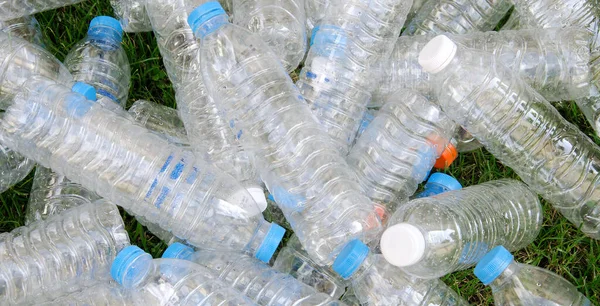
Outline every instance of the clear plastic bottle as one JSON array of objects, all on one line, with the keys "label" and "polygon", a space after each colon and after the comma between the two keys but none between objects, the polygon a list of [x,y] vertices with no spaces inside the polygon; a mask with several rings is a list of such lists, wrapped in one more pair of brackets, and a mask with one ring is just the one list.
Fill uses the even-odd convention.
[{"label": "clear plastic bottle", "polygon": [[150,130],[166,137],[171,143],[183,146],[187,146],[189,142],[185,127],[178,114],[176,109],[171,108],[167,106],[145,100],[138,100],[129,108],[128,112],[136,122]]},{"label": "clear plastic bottle", "polygon": [[247,296],[259,305],[270,306],[315,305],[328,305],[332,306],[343,305],[326,294],[317,292],[311,287],[302,283],[291,276],[277,271],[257,260],[240,253],[199,250],[195,252],[191,247],[178,243],[169,246],[161,258],[173,258],[191,261],[207,268],[225,283]]},{"label": "clear plastic bottle", "polygon": [[218,305],[256,305],[252,301],[217,278],[207,269],[190,261],[177,259],[152,259],[151,255],[145,252],[136,246],[129,246],[119,253],[112,264],[111,273],[113,279],[126,288],[130,290],[136,305],[144,306],[151,305],[195,305],[199,306]]},{"label": "clear plastic bottle", "polygon": [[483,284],[492,288],[495,305],[501,306],[508,305],[557,305],[588,306],[592,305],[589,299],[579,292],[575,286],[560,276],[550,271],[534,266],[515,262],[512,254],[502,246],[497,246],[482,258],[475,268],[474,273]]},{"label": "clear plastic bottle", "polygon": [[325,17],[317,28],[313,29],[311,40],[311,46],[298,80],[297,85],[308,104],[342,154],[347,154],[354,141],[361,120],[377,84],[377,79],[382,76],[374,67],[381,61],[389,57],[393,49],[411,5],[413,1],[376,1],[368,3],[360,0],[352,0],[340,5],[330,5]]},{"label": "clear plastic bottle", "polygon": [[199,45],[186,21],[188,14],[187,8],[194,4],[208,2],[204,0],[185,1],[181,0],[148,0],[146,5],[154,30],[167,72],[176,90],[176,96],[178,111],[188,133],[191,146],[197,154],[204,152],[204,158],[235,178],[243,185],[254,198],[259,207],[264,210],[267,205],[262,186],[253,162],[242,148],[238,140],[239,129],[235,129],[235,124],[225,118],[224,114],[216,107],[219,101],[208,95],[200,70],[201,59],[199,55]]},{"label": "clear plastic bottle", "polygon": [[339,5],[341,0],[304,0],[304,4],[306,19],[306,23],[307,33],[312,33],[313,29],[317,26],[324,17],[330,5]]},{"label": "clear plastic bottle", "polygon": [[369,247],[357,240],[353,240],[343,249],[333,265],[333,270],[350,281],[353,292],[362,305],[388,305],[431,306],[468,305],[468,303],[439,279],[419,279],[406,274],[398,268],[388,263],[382,255],[370,253]]},{"label": "clear plastic bottle", "polygon": [[461,126],[460,125],[451,141],[456,143],[455,145],[456,149],[459,153],[470,152],[482,148],[483,146],[473,135]]},{"label": "clear plastic bottle", "polygon": [[596,239],[600,239],[600,188],[597,188],[599,177],[596,170],[600,159],[600,148],[595,144],[574,125],[566,121],[550,103],[502,66],[496,65],[487,53],[481,53],[456,46],[451,40],[444,36],[438,36],[425,46],[418,60],[428,72],[435,74],[439,104],[448,116],[467,129],[500,161],[515,171],[524,182],[549,202],[586,234]]},{"label": "clear plastic bottle", "polygon": [[355,141],[357,141],[362,135],[367,128],[371,123],[375,117],[378,112],[378,110],[374,109],[368,109],[364,114],[359,127]]},{"label": "clear plastic bottle", "polygon": [[37,20],[32,16],[24,16],[22,17],[5,21],[0,21],[0,27],[2,31],[8,34],[22,38],[32,43],[36,44],[40,46],[44,46],[43,38],[40,26]]},{"label": "clear plastic bottle", "polygon": [[29,1],[17,0],[3,0],[0,4],[0,20],[4,21],[11,20],[33,14],[70,5],[85,1],[83,0],[33,0]]},{"label": "clear plastic bottle", "polygon": [[0,193],[4,192],[25,178],[32,170],[35,166],[35,162],[18,153],[6,146],[0,141]]},{"label": "clear plastic bottle", "polygon": [[44,303],[37,303],[34,305],[49,306],[62,306],[66,305],[71,306],[135,306],[135,299],[129,291],[112,280],[106,281],[98,281],[83,290],[60,297],[50,302]]},{"label": "clear plastic bottle", "polygon": [[513,4],[511,0],[428,0],[420,8],[403,33],[403,35],[420,35],[432,33],[440,34],[445,33],[461,34],[469,32],[484,31],[488,31],[493,30],[509,11]]},{"label": "clear plastic bottle", "polygon": [[110,264],[120,250],[129,244],[129,239],[117,207],[113,204],[101,200],[71,209],[46,220],[33,223],[26,227],[18,228],[9,233],[0,234],[0,282],[4,290],[0,290],[0,303],[4,305],[30,301],[41,302],[81,289],[98,280],[109,279]]},{"label": "clear plastic bottle", "polygon": [[414,198],[420,198],[429,197],[441,194],[449,191],[458,190],[462,189],[462,186],[458,180],[451,176],[440,172],[431,174],[424,187],[423,191],[415,195]]},{"label": "clear plastic bottle", "polygon": [[153,30],[147,13],[145,7],[146,0],[110,0],[111,5],[113,8],[115,16],[117,16],[122,27],[125,32],[148,32]]},{"label": "clear plastic bottle", "polygon": [[129,61],[126,53],[121,45],[123,32],[121,26],[117,20],[111,17],[105,16],[98,16],[91,21],[86,37],[74,46],[66,57],[64,62],[75,80],[89,84],[96,88],[98,95],[107,97],[123,107],[126,105],[130,84],[131,75]]},{"label": "clear plastic bottle", "polygon": [[271,49],[279,59],[284,68],[289,72],[294,71],[305,57],[308,41],[307,36],[304,0],[237,0],[233,2],[233,15],[232,20],[237,25],[246,28],[252,32],[256,33]]},{"label": "clear plastic bottle", "polygon": [[416,199],[402,205],[390,218],[389,226],[381,237],[380,245],[382,253],[391,264],[401,267],[406,273],[422,278],[432,278],[441,277],[452,272],[466,269],[474,265],[492,248],[498,245],[504,245],[513,250],[521,249],[531,243],[536,237],[542,226],[542,208],[536,194],[529,190],[525,184],[514,180],[497,180],[430,197]]},{"label": "clear plastic bottle", "polygon": [[108,109],[89,100],[48,79],[34,77],[27,82],[13,104],[5,113],[0,128],[2,138],[8,145],[29,157],[108,199],[117,202],[139,219],[157,225],[193,245],[246,251],[268,262],[284,234],[283,228],[265,221],[251,196],[232,178],[204,161],[196,159],[190,151],[183,150],[135,123],[125,111]]},{"label": "clear plastic bottle", "polygon": [[445,149],[456,129],[456,124],[445,115],[438,106],[432,103],[424,96],[415,91],[409,90],[400,90],[389,97],[375,118],[355,144],[347,158],[348,163],[357,173],[361,186],[366,194],[375,204],[384,224],[399,203],[406,202],[410,196],[414,194],[421,182],[425,180],[436,161]]},{"label": "clear plastic bottle", "polygon": [[593,33],[598,33],[598,23],[597,19],[598,15],[597,9],[600,4],[597,0],[514,0],[515,9],[514,13],[510,18],[508,22],[514,28],[559,28],[577,26],[587,29]]},{"label": "clear plastic bottle", "polygon": [[217,2],[209,2],[195,9],[188,19],[196,35],[200,39],[203,77],[210,94],[221,102],[219,106],[225,112],[228,119],[243,132],[238,134],[241,143],[253,159],[265,183],[305,248],[313,259],[322,264],[330,263],[345,243],[357,237],[367,242],[375,238],[382,227],[369,199],[362,194],[354,175],[337,149],[317,121],[290,78],[266,45],[257,36],[242,28],[229,23],[227,15]]}]

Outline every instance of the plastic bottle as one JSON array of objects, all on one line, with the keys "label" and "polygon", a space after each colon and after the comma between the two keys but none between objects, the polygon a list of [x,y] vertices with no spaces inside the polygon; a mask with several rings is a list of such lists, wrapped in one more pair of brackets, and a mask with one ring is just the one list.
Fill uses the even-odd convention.
[{"label": "plastic bottle", "polygon": [[56,306],[60,305],[79,306],[131,306],[135,305],[135,301],[132,295],[129,291],[112,280],[108,281],[97,281],[92,285],[80,291],[69,294],[58,298],[50,302],[44,303],[36,303],[36,305],[47,306]]},{"label": "plastic bottle", "polygon": [[303,0],[237,0],[233,2],[233,22],[237,25],[245,28],[257,34],[271,49],[279,59],[284,68],[289,72],[294,71],[305,57],[308,41],[307,36],[305,10]]},{"label": "plastic bottle", "polygon": [[178,111],[188,133],[191,146],[197,154],[204,152],[204,158],[235,178],[244,186],[253,197],[262,211],[267,205],[262,186],[253,162],[242,148],[238,140],[238,135],[243,132],[235,127],[234,122],[226,119],[223,113],[216,107],[219,101],[208,95],[206,91],[200,70],[199,46],[189,25],[184,21],[188,16],[187,8],[196,3],[204,3],[206,0],[197,0],[190,2],[179,0],[148,0],[146,5],[154,30],[167,72],[176,90],[176,96]]},{"label": "plastic bottle", "polygon": [[458,190],[462,189],[462,185],[453,177],[449,175],[440,172],[431,174],[424,187],[423,191],[414,196],[414,198],[420,198],[429,197],[441,194],[449,191]]},{"label": "plastic bottle", "polygon": [[439,157],[445,149],[456,128],[456,124],[443,114],[439,107],[432,103],[424,96],[415,91],[407,90],[401,90],[390,96],[375,118],[355,144],[347,158],[348,163],[357,173],[361,186],[366,194],[375,204],[382,220],[385,223],[390,214],[394,212],[398,204],[407,201],[409,197],[415,193],[419,183],[425,179]]},{"label": "plastic bottle", "polygon": [[271,306],[314,305],[343,305],[338,301],[332,299],[329,295],[315,291],[312,287],[306,285],[287,274],[278,272],[265,264],[243,254],[205,250],[194,251],[191,247],[178,243],[169,246],[161,258],[173,258],[191,261],[205,267],[214,273],[216,277],[233,288],[244,294],[259,305]]},{"label": "plastic bottle", "polygon": [[357,141],[362,135],[367,128],[371,123],[375,117],[378,111],[379,110],[372,109],[368,109],[364,114],[359,127],[355,141]]},{"label": "plastic bottle", "polygon": [[256,305],[241,293],[235,290],[215,277],[208,269],[187,260],[171,259],[155,259],[136,246],[129,246],[119,253],[112,264],[111,273],[113,279],[126,288],[130,290],[136,305],[252,305]]},{"label": "plastic bottle", "polygon": [[44,46],[43,38],[40,26],[37,20],[32,16],[23,16],[23,17],[5,21],[0,21],[0,27],[2,31],[8,34],[19,37],[32,43],[36,44],[40,46]]},{"label": "plastic bottle", "polygon": [[[495,64],[488,54],[457,47],[451,40],[444,36],[438,36],[425,46],[418,60],[428,72],[435,74],[439,104],[448,116],[467,129],[500,161],[515,171],[524,182],[558,209],[568,219],[590,236],[600,240],[600,211],[598,202],[600,189],[596,188],[599,179],[595,170],[600,156],[600,149],[576,127],[564,119],[552,105],[503,67]],[[452,96],[445,94],[452,92]]]},{"label": "plastic bottle", "polygon": [[181,145],[185,147],[189,146],[188,136],[184,125],[175,109],[156,103],[145,100],[138,100],[129,108],[128,112],[133,118],[137,122],[141,125],[154,132],[165,137],[173,144]]},{"label": "plastic bottle", "polygon": [[298,80],[297,86],[321,124],[334,141],[342,154],[347,154],[354,141],[361,120],[371,98],[371,93],[375,90],[380,73],[375,69],[377,63],[389,57],[401,30],[412,1],[381,1],[366,3],[360,0],[352,0],[340,5],[330,6],[325,18],[321,21],[320,26],[314,29],[311,39],[311,46]]},{"label": "plastic bottle", "polygon": [[82,2],[84,0],[33,0],[29,1],[15,0],[5,0],[0,5],[0,20],[5,21],[10,20],[45,11]]},{"label": "plastic bottle", "polygon": [[474,265],[492,248],[498,245],[504,245],[514,251],[526,246],[535,239],[542,225],[542,208],[536,195],[521,182],[513,180],[497,180],[455,191],[451,191],[431,197],[416,199],[404,204],[391,216],[388,227],[381,238],[380,245],[382,253],[390,263],[399,267],[407,273],[422,278],[432,278],[441,277],[452,272],[466,269]]},{"label": "plastic bottle", "polygon": [[304,4],[306,19],[306,23],[307,33],[312,33],[313,29],[317,26],[324,17],[330,5],[338,5],[341,3],[337,0],[304,0]]},{"label": "plastic bottle", "polygon": [[84,82],[95,87],[99,95],[108,97],[121,106],[125,107],[129,90],[131,75],[129,61],[124,49],[121,45],[123,32],[121,26],[117,20],[111,17],[103,16],[98,16],[91,21],[86,37],[74,46],[66,57],[64,62],[76,81]]},{"label": "plastic bottle", "polygon": [[331,263],[336,254],[346,242],[354,238],[363,239],[367,242],[375,238],[380,230],[380,223],[371,202],[363,195],[353,173],[318,123],[290,78],[267,47],[258,37],[246,30],[229,23],[226,15],[218,3],[210,2],[195,9],[188,20],[196,36],[200,39],[203,77],[210,94],[221,102],[219,106],[242,133],[238,134],[240,141],[259,169],[262,178],[305,248],[313,259],[322,264]]},{"label": "plastic bottle", "polygon": [[427,0],[421,7],[407,26],[403,34],[407,36],[434,33],[438,34],[445,33],[461,34],[469,32],[484,31],[488,31],[493,30],[506,15],[513,4],[512,1],[506,0]]},{"label": "plastic bottle", "polygon": [[191,152],[179,148],[135,123],[124,111],[107,109],[64,87],[47,79],[33,77],[27,83],[11,107],[7,109],[0,124],[0,136],[10,146],[29,157],[108,199],[117,202],[139,219],[155,224],[193,245],[246,251],[267,262],[277,247],[285,231],[277,225],[265,221],[251,196],[229,176],[201,160],[197,160]]},{"label": "plastic bottle", "polygon": [[495,305],[560,305],[587,306],[591,305],[590,300],[580,293],[575,286],[557,274],[541,268],[515,262],[512,254],[502,246],[497,246],[482,258],[475,268],[474,273],[483,284],[492,288]]},{"label": "plastic bottle", "polygon": [[117,16],[122,27],[125,32],[148,32],[153,30],[147,13],[145,7],[146,0],[110,0],[111,5],[113,8],[115,16]]},{"label": "plastic bottle", "polygon": [[473,135],[461,126],[459,126],[453,138],[451,141],[454,145],[459,153],[470,152],[482,148],[483,146]]},{"label": "plastic bottle", "polygon": [[0,141],[0,193],[5,191],[24,179],[31,171],[35,165],[35,162],[29,159],[9,148]]},{"label": "plastic bottle", "polygon": [[349,280],[354,293],[360,302],[365,305],[431,305],[468,305],[468,303],[439,279],[419,279],[403,273],[400,269],[389,264],[382,255],[370,253],[368,246],[355,239],[344,248],[334,263],[332,269],[344,278]]},{"label": "plastic bottle", "polygon": [[4,305],[30,301],[41,302],[85,287],[97,280],[108,279],[110,264],[120,250],[129,244],[129,239],[117,207],[113,204],[101,200],[71,209],[46,220],[33,223],[26,227],[20,227],[9,233],[0,234],[0,281],[5,289],[0,292],[0,303]]}]

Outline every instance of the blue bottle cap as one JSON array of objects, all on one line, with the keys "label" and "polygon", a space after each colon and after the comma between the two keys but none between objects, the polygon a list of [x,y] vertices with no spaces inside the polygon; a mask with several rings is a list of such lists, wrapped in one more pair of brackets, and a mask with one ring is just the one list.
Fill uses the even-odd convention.
[{"label": "blue bottle cap", "polygon": [[485,255],[479,262],[476,266],[474,270],[475,275],[484,285],[488,285],[496,279],[510,264],[514,260],[514,256],[507,250],[502,246],[497,246]]},{"label": "blue bottle cap", "polygon": [[277,249],[286,231],[284,228],[275,223],[271,223],[269,230],[262,242],[255,255],[256,258],[266,263],[269,262],[274,253]]},{"label": "blue bottle cap", "polygon": [[174,242],[176,243],[171,244],[165,251],[162,256],[162,258],[169,258],[187,260],[191,260],[192,256],[195,252],[193,248],[184,244],[178,242]]},{"label": "blue bottle cap", "polygon": [[82,82],[76,82],[72,87],[72,92],[78,93],[86,97],[87,100],[96,101],[97,101],[97,97],[96,95],[97,93],[94,87],[86,83]]},{"label": "blue bottle cap", "polygon": [[332,267],[335,272],[345,279],[349,278],[356,272],[368,255],[370,250],[368,246],[359,240],[355,239],[347,243],[335,260]]},{"label": "blue bottle cap", "polygon": [[[121,250],[115,258],[112,264],[110,272],[113,279],[118,283],[125,286],[142,278],[148,270],[150,261],[152,260],[152,257],[137,246],[131,245]],[[138,260],[143,258],[144,260],[140,261]]]},{"label": "blue bottle cap", "polygon": [[189,25],[194,33],[196,33],[201,24],[214,17],[219,15],[226,14],[225,10],[224,10],[219,2],[215,1],[211,1],[203,4],[198,7],[192,11],[189,15],[187,20]]},{"label": "blue bottle cap", "polygon": [[441,185],[445,187],[446,189],[451,190],[459,190],[463,188],[459,181],[457,180],[453,177],[449,175],[442,173],[437,172],[437,173],[432,174],[427,182],[428,183],[433,183]]},{"label": "blue bottle cap", "polygon": [[114,18],[107,16],[97,16],[91,20],[88,30],[88,35],[93,38],[100,39],[107,39],[119,44],[122,42],[123,34],[123,30],[121,25],[119,21]]}]

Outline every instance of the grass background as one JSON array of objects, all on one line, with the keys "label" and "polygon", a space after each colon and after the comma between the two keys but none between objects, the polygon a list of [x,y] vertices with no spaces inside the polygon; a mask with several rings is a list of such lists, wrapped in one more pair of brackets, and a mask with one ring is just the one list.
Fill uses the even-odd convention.
[{"label": "grass background", "polygon": [[[589,297],[593,304],[600,304],[600,243],[585,236],[544,201],[544,226],[536,241],[525,249],[515,253],[517,261],[546,268],[564,277],[578,287],[580,291]],[[131,63],[132,79],[128,107],[140,98],[175,107],[174,92],[164,69],[157,45],[152,33],[125,34],[124,45]],[[74,44],[84,37],[90,20],[97,15],[112,15],[112,9],[108,0],[89,0],[82,3],[36,15],[48,44],[47,48],[62,61]],[[500,178],[518,178],[510,168],[504,166],[485,150],[479,150],[462,154],[447,172],[459,179],[464,186],[468,186]],[[0,195],[0,232],[8,231],[23,225],[28,195],[32,184],[33,172],[22,182]],[[446,276],[443,280],[461,295],[476,305],[493,305],[490,289],[483,286],[472,275],[471,269]],[[132,244],[138,245],[155,256],[160,256],[167,245],[149,233],[130,216],[123,214]],[[556,105],[566,119],[577,125],[597,143],[600,143],[585,119],[573,103],[566,102]]]}]

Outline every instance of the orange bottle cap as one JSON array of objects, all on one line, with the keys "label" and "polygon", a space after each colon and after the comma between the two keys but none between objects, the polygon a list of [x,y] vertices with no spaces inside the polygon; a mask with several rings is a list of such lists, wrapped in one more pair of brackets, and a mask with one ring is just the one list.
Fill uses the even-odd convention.
[{"label": "orange bottle cap", "polygon": [[449,167],[458,156],[458,153],[456,148],[453,144],[449,143],[448,144],[444,150],[441,155],[437,160],[434,166],[434,168],[439,169],[444,169]]}]

